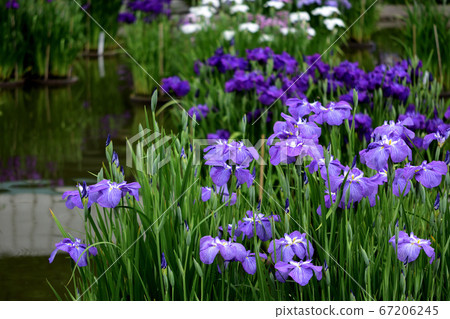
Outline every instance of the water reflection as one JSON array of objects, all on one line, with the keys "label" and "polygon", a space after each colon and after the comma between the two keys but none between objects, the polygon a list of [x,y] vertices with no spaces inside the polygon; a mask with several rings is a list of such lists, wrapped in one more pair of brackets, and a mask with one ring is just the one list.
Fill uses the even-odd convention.
[{"label": "water reflection", "polygon": [[63,253],[50,265],[47,260],[56,242],[61,241],[61,235],[49,212],[49,207],[53,210],[64,227],[77,237],[84,238],[83,216],[79,210],[67,210],[61,196],[64,191],[72,190],[77,181],[93,182],[93,177],[89,172],[97,172],[105,159],[104,150],[106,135],[111,132],[119,155],[123,158],[125,149],[125,137],[132,136],[135,115],[133,106],[129,104],[129,85],[121,57],[107,58],[99,70],[98,60],[79,60],[75,68],[79,81],[72,86],[60,87],[41,87],[30,85],[20,88],[0,91],[0,300],[54,300],[55,296],[47,282],[47,278],[60,294],[64,295],[66,284],[70,276],[70,260]]}]

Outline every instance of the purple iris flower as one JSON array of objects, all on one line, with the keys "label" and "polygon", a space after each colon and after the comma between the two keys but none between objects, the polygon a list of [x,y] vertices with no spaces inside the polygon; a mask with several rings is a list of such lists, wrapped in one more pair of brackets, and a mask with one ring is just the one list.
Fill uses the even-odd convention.
[{"label": "purple iris flower", "polygon": [[[330,192],[328,188],[328,185],[326,185],[327,189],[326,187],[324,198],[326,208],[330,208],[332,204],[334,204],[336,201],[337,196],[336,192]],[[320,217],[322,214],[322,209],[320,204],[316,211],[316,212]]]},{"label": "purple iris flower", "polygon": [[18,9],[19,7],[19,2],[18,4],[17,0],[10,0],[6,2],[6,8],[9,9]]},{"label": "purple iris flower", "polygon": [[295,76],[291,78],[280,76],[278,77],[281,79],[282,85],[281,87],[285,94],[288,98],[297,98],[306,99],[306,95],[305,94],[309,87],[309,81],[307,76],[302,77],[299,75],[300,76]]},{"label": "purple iris flower", "polygon": [[244,239],[246,235],[249,238],[253,238],[254,232],[255,227],[256,229],[256,234],[261,241],[266,241],[272,238],[271,219],[275,222],[279,222],[279,217],[276,215],[271,215],[267,217],[263,214],[259,213],[255,213],[251,211],[247,211],[246,214],[247,216],[243,218],[239,225],[237,229],[238,233],[235,234],[239,237],[242,232]]},{"label": "purple iris flower", "polygon": [[322,0],[297,0],[297,6],[298,8],[302,8],[303,6],[307,6],[313,4],[321,5]]},{"label": "purple iris flower", "polygon": [[272,104],[279,99],[283,102],[286,98],[282,89],[279,89],[275,86],[270,86],[268,89],[264,88],[257,88],[257,92],[260,94],[258,98],[258,99],[263,105],[267,105],[268,106]]},{"label": "purple iris flower", "polygon": [[222,166],[213,166],[210,171],[210,175],[213,181],[216,185],[221,186],[225,185],[229,180],[232,173],[232,167],[226,163],[224,162],[223,161]]},{"label": "purple iris flower", "polygon": [[170,0],[141,0],[137,1],[131,1],[127,3],[128,8],[134,11],[141,11],[147,13],[152,15],[150,16],[155,16],[161,14],[169,15],[170,13],[169,4],[170,6]]},{"label": "purple iris flower", "polygon": [[307,74],[311,76],[314,80],[315,78],[315,71],[318,70],[320,76],[324,77],[325,78],[328,74],[330,67],[328,64],[322,61],[319,53],[310,56],[306,56],[304,57],[304,61],[306,62],[309,67]]},{"label": "purple iris flower", "polygon": [[315,103],[311,104],[305,99],[292,98],[287,100],[285,104],[288,106],[289,113],[295,118],[302,118],[309,114],[314,110],[312,109],[316,109],[318,102],[313,102]]},{"label": "purple iris flower", "polygon": [[249,91],[264,84],[265,82],[264,76],[258,71],[248,72],[241,70],[237,70],[232,78],[225,83],[225,92],[232,92],[236,91],[240,92],[245,91]]},{"label": "purple iris flower", "polygon": [[[210,175],[214,183],[218,186],[222,186],[227,184],[231,176],[233,170],[232,166],[231,166],[224,162],[214,163],[208,160],[207,165],[214,164],[210,171]],[[236,177],[239,184],[241,185],[246,183],[248,188],[252,185],[254,178],[248,169],[246,169],[249,165],[237,165],[234,171]]]},{"label": "purple iris flower", "polygon": [[430,240],[421,239],[417,237],[412,233],[408,236],[408,234],[400,230],[398,237],[398,243],[396,243],[396,239],[394,235],[389,241],[395,249],[397,245],[398,247],[397,256],[399,260],[405,263],[410,263],[417,259],[419,255],[421,250],[423,249],[425,253],[430,259],[430,265],[435,258],[435,252],[431,245]]},{"label": "purple iris flower", "polygon": [[87,186],[85,182],[82,185],[78,184],[77,186],[78,190],[74,191],[67,191],[62,195],[62,199],[66,199],[66,206],[68,209],[72,209],[75,207],[82,209],[84,208],[84,204],[86,204],[88,209],[92,204],[96,202],[98,198],[98,194],[91,191],[91,187]]},{"label": "purple iris flower", "polygon": [[250,60],[265,64],[266,63],[268,59],[272,57],[274,53],[271,48],[267,47],[265,48],[256,48],[252,50],[250,49],[246,49],[247,59]]},{"label": "purple iris flower", "polygon": [[85,251],[87,247],[86,244],[81,244],[81,239],[75,238],[75,241],[73,241],[69,238],[65,238],[60,242],[55,244],[56,248],[51,254],[49,259],[49,263],[52,263],[58,251],[63,251],[69,253],[70,256],[79,267],[87,266],[87,259],[88,255],[97,256],[97,249],[94,247],[90,247],[86,253]]},{"label": "purple iris flower", "polygon": [[[246,255],[243,261],[241,261],[241,263],[244,269],[248,274],[253,275],[256,273],[257,268],[256,259],[256,255],[255,253],[251,253],[250,249],[249,251],[247,251]],[[259,253],[260,258],[265,259],[267,259],[267,255],[262,253]]]},{"label": "purple iris flower", "polygon": [[113,208],[117,206],[122,198],[128,193],[135,197],[138,202],[139,200],[139,193],[138,191],[141,186],[137,182],[129,183],[125,182],[125,181],[118,184],[116,182],[112,182],[108,180],[104,180],[94,185],[90,186],[90,193],[96,193],[97,199],[97,203],[101,206],[107,208]]},{"label": "purple iris flower", "polygon": [[410,88],[401,84],[394,82],[389,82],[389,81],[383,85],[383,93],[386,97],[390,97],[391,96],[398,99],[404,103],[406,102],[409,96],[410,92]]},{"label": "purple iris flower", "polygon": [[314,123],[302,118],[296,119],[285,114],[281,112],[281,116],[286,119],[286,122],[279,121],[275,123],[274,128],[274,133],[268,139],[268,145],[272,144],[274,139],[278,138],[282,140],[294,138],[303,138],[312,140],[316,143],[318,143],[318,139],[321,134],[321,128]]},{"label": "purple iris flower", "polygon": [[364,135],[367,141],[370,141],[370,138],[373,131],[372,126],[372,120],[370,116],[366,114],[361,113],[357,113],[359,114],[352,115],[348,118],[350,127],[352,126],[353,118],[355,122],[354,126],[361,140]]},{"label": "purple iris flower", "polygon": [[[314,139],[321,136],[321,128],[317,126],[314,122],[310,122],[305,118],[295,118],[291,116],[281,113],[281,115],[286,121],[286,122],[291,124],[293,126],[286,126],[285,131],[289,132],[288,137],[293,136],[291,135],[300,136],[310,139]],[[274,131],[279,128],[276,126],[274,126]]]},{"label": "purple iris flower", "polygon": [[270,161],[272,165],[278,165],[281,163],[287,164],[294,163],[297,159],[301,159],[306,156],[310,156],[314,159],[318,159],[323,158],[323,150],[321,145],[317,144],[315,140],[303,138],[299,136],[298,137],[286,139],[276,143],[270,147],[269,151],[270,157]]},{"label": "purple iris flower", "polygon": [[207,105],[206,104],[204,105],[198,105],[191,108],[188,111],[189,116],[192,117],[195,115],[196,119],[199,120],[206,117],[210,111]]},{"label": "purple iris flower", "polygon": [[310,120],[320,124],[326,123],[330,125],[334,125],[338,126],[342,124],[344,120],[349,118],[352,108],[349,103],[344,101],[338,102],[331,102],[325,107],[318,103],[313,110],[315,114],[310,116]]},{"label": "purple iris flower", "polygon": [[222,202],[228,202],[224,205],[227,206],[232,206],[236,203],[237,199],[237,194],[233,192],[231,195],[231,200],[230,197],[229,192],[226,184],[217,188],[213,185],[212,187],[202,187],[201,190],[201,200],[204,202],[208,201],[211,197],[213,191],[218,194],[222,196]]},{"label": "purple iris flower", "polygon": [[340,175],[340,174],[345,167],[341,164],[339,160],[335,159],[331,155],[330,160],[330,161],[328,165],[328,174],[327,172],[327,168],[326,163],[324,158],[321,158],[317,160],[313,160],[309,165],[308,167],[311,174],[319,170],[320,170],[321,177],[325,180],[329,179],[328,178],[327,176],[336,176]]},{"label": "purple iris flower", "polygon": [[233,161],[235,164],[245,166],[249,165],[253,160],[257,160],[259,159],[259,155],[255,148],[253,147],[249,147],[245,146],[243,142],[239,142],[233,141],[230,144],[229,152],[230,150],[230,155],[229,159]]},{"label": "purple iris flower", "polygon": [[398,197],[403,194],[403,196],[407,195],[409,192],[411,188],[411,180],[415,171],[411,170],[411,166],[408,162],[404,168],[400,168],[395,171],[395,174],[392,186],[393,190],[393,194]]},{"label": "purple iris flower", "polygon": [[[344,207],[346,203],[348,207],[353,203],[360,202],[364,197],[369,198],[377,191],[378,185],[371,180],[371,178],[365,177],[362,171],[355,167],[351,169],[347,166],[343,171],[343,175],[337,176],[330,178],[331,191],[334,192],[343,184],[345,177],[348,173],[347,179],[343,188],[342,199],[341,197],[340,207]],[[326,186],[328,183],[326,180]]]},{"label": "purple iris flower", "polygon": [[[365,90],[359,89],[357,92],[358,103],[362,104],[365,103],[370,103],[370,97],[367,91]],[[351,105],[353,105],[354,101],[353,96],[353,89],[348,92],[350,93],[344,94],[339,96],[339,100],[348,102]]]},{"label": "purple iris flower", "polygon": [[434,133],[429,134],[424,137],[423,144],[423,148],[427,150],[429,146],[432,141],[436,140],[438,143],[439,147],[442,147],[447,139],[450,137],[450,125],[442,124],[440,126],[439,124],[437,131]]},{"label": "purple iris flower", "polygon": [[359,83],[362,78],[364,74],[363,70],[359,69],[357,61],[353,63],[348,61],[342,61],[338,66],[334,67],[333,71],[334,79],[343,82],[347,87],[360,89]]},{"label": "purple iris flower", "polygon": [[444,122],[441,118],[437,117],[433,118],[426,121],[426,126],[425,128],[427,133],[435,133],[440,125],[444,124]]},{"label": "purple iris flower", "polygon": [[174,76],[162,79],[162,89],[168,93],[171,89],[177,96],[181,97],[184,96],[188,94],[190,90],[190,86],[188,81],[183,81],[177,76]]},{"label": "purple iris flower", "polygon": [[119,13],[118,18],[118,22],[126,23],[128,24],[132,24],[136,21],[136,17],[133,13],[127,12],[121,12],[123,13]]},{"label": "purple iris flower", "polygon": [[203,158],[207,160],[206,165],[219,166],[223,166],[224,162],[230,161],[234,164],[243,167],[248,167],[251,162],[259,159],[259,155],[254,147],[247,147],[243,142],[239,142],[233,141],[230,143],[224,140],[218,140],[216,144],[208,147],[203,150],[208,153]]},{"label": "purple iris flower", "polygon": [[273,260],[289,262],[296,256],[301,259],[310,258],[314,255],[314,251],[313,247],[310,241],[306,239],[306,233],[301,234],[299,231],[295,231],[290,234],[285,233],[283,238],[270,241],[268,251],[272,256]]},{"label": "purple iris flower", "polygon": [[273,69],[279,71],[283,71],[287,74],[291,74],[296,72],[298,64],[296,60],[286,52],[281,53],[283,54],[274,54],[273,57]]},{"label": "purple iris flower", "polygon": [[201,200],[204,202],[208,201],[210,199],[213,189],[213,187],[201,187]]},{"label": "purple iris flower", "polygon": [[219,252],[225,261],[244,261],[247,255],[247,251],[243,245],[238,243],[233,243],[230,239],[229,241],[223,240],[218,237],[205,236],[200,239],[200,260],[205,264],[212,264],[215,258]]},{"label": "purple iris flower", "polygon": [[231,146],[231,144],[225,139],[219,139],[217,140],[216,140],[215,144],[209,146],[204,149],[205,154],[204,157],[207,161],[211,160],[217,162],[223,162],[228,160],[229,158],[229,154]]},{"label": "purple iris flower", "polygon": [[212,67],[215,67],[221,73],[225,73],[226,71],[239,69],[242,70],[246,70],[248,67],[248,63],[246,59],[242,58],[229,54],[224,54],[223,48],[216,49],[215,55],[211,57],[207,60],[207,64]]},{"label": "purple iris flower", "polygon": [[398,118],[399,121],[401,122],[407,119],[407,118],[411,118],[413,123],[409,127],[413,130],[420,130],[425,129],[426,116],[416,112],[414,104],[410,104],[407,108],[405,114],[400,114]]},{"label": "purple iris flower", "polygon": [[360,154],[361,163],[366,164],[370,168],[379,171],[387,168],[389,158],[395,163],[401,162],[407,158],[411,161],[412,159],[412,152],[410,148],[406,144],[404,140],[394,135],[388,136],[383,136],[381,140],[369,144],[368,148],[364,150],[360,151],[359,156]]},{"label": "purple iris flower", "polygon": [[390,122],[385,121],[383,125],[375,128],[372,134],[372,137],[381,136],[391,136],[391,135],[404,138],[406,140],[408,138],[412,140],[416,134],[404,126],[411,126],[414,124],[412,119],[408,117],[405,119],[396,123],[393,121],[388,121]]},{"label": "purple iris flower", "polygon": [[222,195],[222,202],[226,202],[225,206],[232,206],[236,204],[237,198],[237,194],[234,192],[233,192],[230,197],[229,191],[227,185],[223,185],[225,186],[219,187],[217,189],[217,193],[221,195]]},{"label": "purple iris flower", "polygon": [[411,166],[407,168],[407,174],[415,176],[416,180],[420,183],[427,188],[433,188],[439,186],[441,182],[443,176],[447,174],[448,169],[446,163],[441,161],[434,161],[428,164],[427,161],[423,161],[423,163],[419,166]]},{"label": "purple iris flower", "polygon": [[300,262],[292,261],[286,262],[280,261],[275,264],[275,268],[279,272],[277,278],[280,281],[285,282],[288,276],[302,286],[307,285],[310,280],[313,276],[315,274],[318,281],[322,280],[322,266],[317,266],[313,265],[311,260],[307,260],[303,261],[298,261]]},{"label": "purple iris flower", "polygon": [[326,6],[330,6],[339,7],[337,6],[341,5],[347,9],[351,9],[352,8],[352,4],[347,0],[327,0],[325,3]]},{"label": "purple iris flower", "polygon": [[207,134],[207,139],[218,140],[228,140],[230,136],[230,132],[228,130],[224,130],[220,129],[215,132],[217,133],[211,133]]}]

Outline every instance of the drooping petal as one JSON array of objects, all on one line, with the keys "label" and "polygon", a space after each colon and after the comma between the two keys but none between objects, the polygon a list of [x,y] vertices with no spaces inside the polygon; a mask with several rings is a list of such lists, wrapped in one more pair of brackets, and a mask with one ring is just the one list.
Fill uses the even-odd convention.
[{"label": "drooping petal", "polygon": [[432,170],[427,169],[429,170],[420,170],[416,175],[416,180],[421,183],[424,187],[428,188],[432,188],[436,187],[440,185],[442,179],[442,175]]},{"label": "drooping petal", "polygon": [[235,172],[236,177],[239,183],[242,184],[247,183],[247,187],[250,188],[253,182],[253,176],[250,172],[249,170],[238,167]]},{"label": "drooping petal", "polygon": [[313,276],[313,270],[303,267],[299,266],[301,267],[295,267],[290,271],[289,276],[295,281],[302,286],[303,286],[307,285],[309,281]]},{"label": "drooping petal", "polygon": [[421,246],[428,257],[430,257],[430,264],[434,261],[435,257],[435,252],[433,248],[428,244],[422,244]]},{"label": "drooping petal", "polygon": [[87,250],[85,253],[86,247],[83,245],[79,245],[81,246],[76,246],[71,249],[69,253],[69,254],[74,261],[76,262],[79,267],[82,267],[87,266]]},{"label": "drooping petal", "polygon": [[211,264],[213,263],[216,256],[219,252],[219,248],[216,246],[210,246],[202,250],[200,250],[200,260],[205,264]]},{"label": "drooping petal", "polygon": [[421,247],[414,243],[404,243],[398,245],[398,259],[403,262],[408,262],[408,263],[413,261],[416,260],[419,255],[421,248]]},{"label": "drooping petal", "polygon": [[230,178],[231,174],[231,168],[224,167],[220,166],[213,166],[210,171],[210,175],[214,183],[218,186],[222,186],[226,184]]}]

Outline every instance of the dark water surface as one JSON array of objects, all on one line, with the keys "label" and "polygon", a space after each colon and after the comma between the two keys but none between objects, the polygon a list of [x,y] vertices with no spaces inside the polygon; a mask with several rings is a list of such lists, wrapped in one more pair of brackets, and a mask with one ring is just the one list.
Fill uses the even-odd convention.
[{"label": "dark water surface", "polygon": [[47,259],[61,236],[49,212],[50,207],[66,229],[83,239],[83,219],[78,210],[68,210],[61,198],[63,191],[72,190],[78,181],[95,182],[90,172],[97,173],[105,159],[104,150],[106,135],[111,132],[116,150],[124,161],[126,137],[131,137],[139,122],[143,122],[143,106],[129,103],[130,82],[125,65],[128,61],[120,56],[104,59],[104,69],[99,61],[82,59],[76,62],[73,73],[80,78],[74,85],[62,87],[27,86],[15,89],[0,89],[0,276],[0,300],[54,300],[55,296],[47,282],[51,283],[59,293],[64,293],[64,287],[70,276],[70,260],[63,253],[50,265]]}]

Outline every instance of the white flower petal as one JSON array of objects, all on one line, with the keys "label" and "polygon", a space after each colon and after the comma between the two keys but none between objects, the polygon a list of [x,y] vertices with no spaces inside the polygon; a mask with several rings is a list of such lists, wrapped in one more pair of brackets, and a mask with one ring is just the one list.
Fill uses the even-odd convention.
[{"label": "white flower petal", "polygon": [[319,7],[315,9],[311,12],[311,14],[316,16],[319,15],[324,17],[328,17],[332,15],[333,13],[340,14],[340,12],[336,7],[328,6],[322,6],[324,7]]},{"label": "white flower petal", "polygon": [[255,33],[259,31],[259,25],[255,23],[253,23],[247,22],[249,23],[244,23],[240,25],[239,26],[239,30],[242,31],[247,31],[253,33]]},{"label": "white flower petal", "polygon": [[300,11],[299,12],[295,12],[291,13],[290,12],[289,19],[291,23],[295,23],[299,21],[310,21],[310,16],[308,12]]}]

